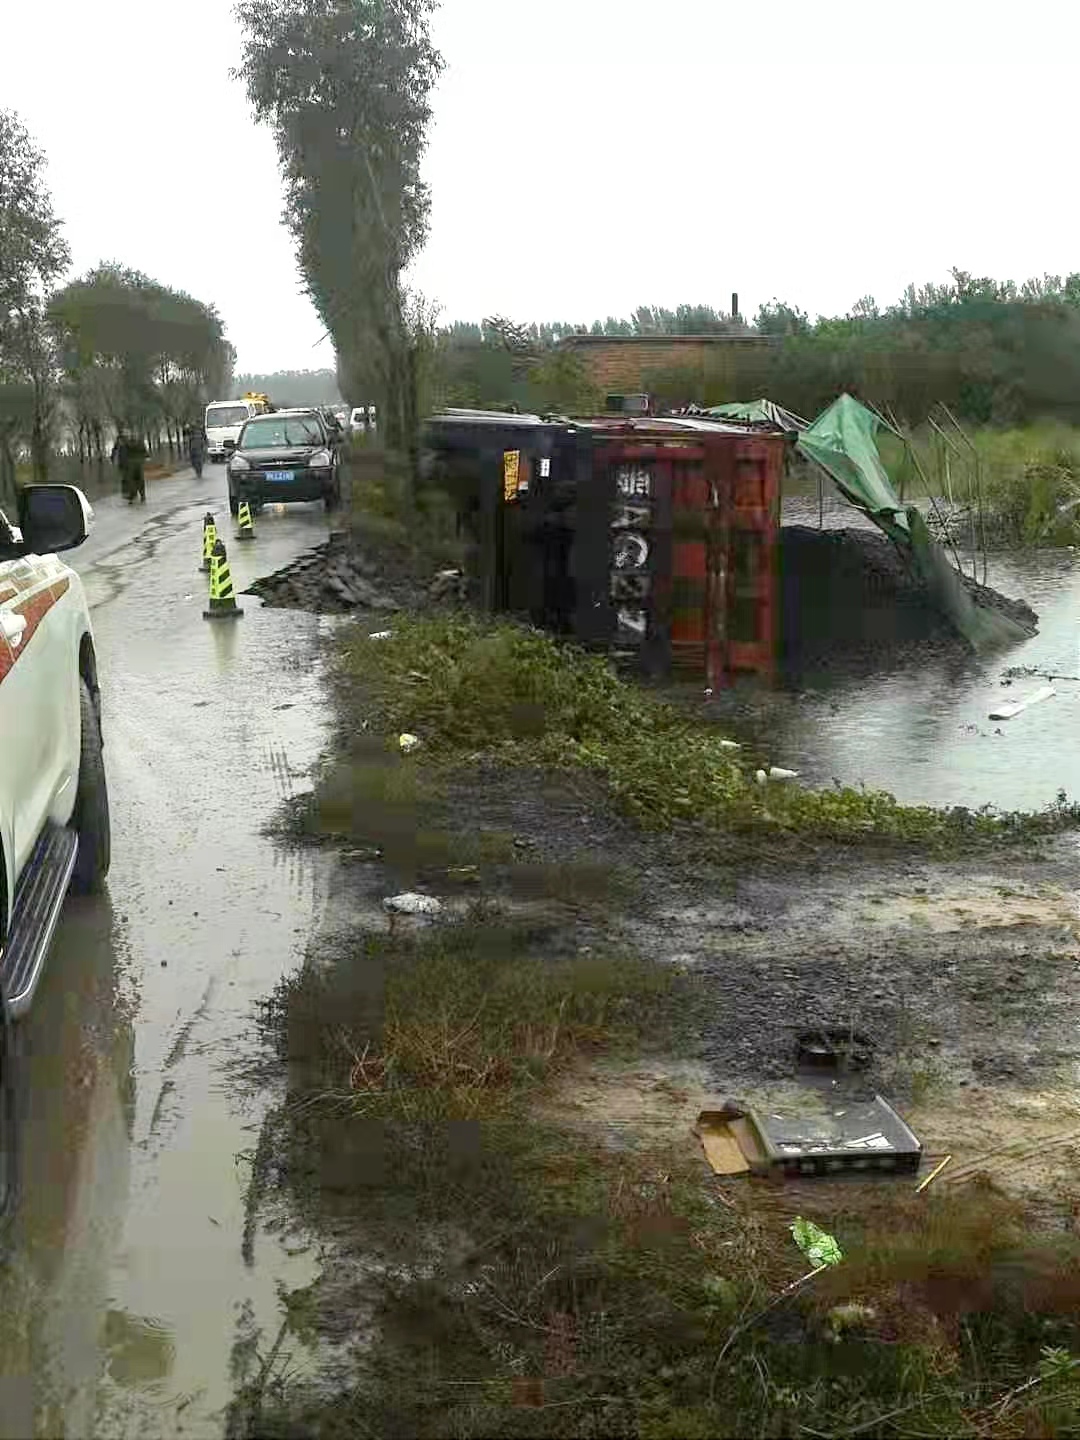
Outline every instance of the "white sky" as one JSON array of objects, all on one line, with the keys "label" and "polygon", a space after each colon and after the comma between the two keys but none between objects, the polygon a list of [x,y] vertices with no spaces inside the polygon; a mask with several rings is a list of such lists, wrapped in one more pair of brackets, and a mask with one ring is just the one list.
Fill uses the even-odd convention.
[{"label": "white sky", "polygon": [[[733,289],[746,315],[775,294],[816,314],[843,312],[863,293],[890,302],[910,280],[942,279],[951,265],[1007,279],[1080,269],[1075,100],[1080,8],[1038,0],[1006,5],[989,0],[813,0],[664,0],[445,0],[434,35],[447,60],[426,167],[434,196],[432,234],[414,279],[447,320],[503,312],[516,319],[581,320],[628,312],[639,303],[707,302],[726,309]],[[281,214],[281,193],[272,138],[251,120],[241,86],[226,73],[240,56],[229,0],[97,0],[5,5],[3,105],[16,108],[50,159],[49,181],[79,270],[114,258],[219,306],[242,371],[332,365],[332,350],[301,288]]]}]

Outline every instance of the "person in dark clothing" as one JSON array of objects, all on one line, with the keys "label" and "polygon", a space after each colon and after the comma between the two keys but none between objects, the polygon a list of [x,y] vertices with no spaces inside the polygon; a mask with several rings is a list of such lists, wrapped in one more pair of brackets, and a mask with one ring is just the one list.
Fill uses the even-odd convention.
[{"label": "person in dark clothing", "polygon": [[145,503],[145,486],[144,463],[147,453],[144,443],[140,438],[130,435],[122,427],[118,432],[112,453],[112,458],[120,471],[122,495],[132,504],[137,495]]},{"label": "person in dark clothing", "polygon": [[205,461],[207,445],[205,432],[200,424],[188,428],[188,450],[190,461],[197,477],[201,477],[203,466]]}]

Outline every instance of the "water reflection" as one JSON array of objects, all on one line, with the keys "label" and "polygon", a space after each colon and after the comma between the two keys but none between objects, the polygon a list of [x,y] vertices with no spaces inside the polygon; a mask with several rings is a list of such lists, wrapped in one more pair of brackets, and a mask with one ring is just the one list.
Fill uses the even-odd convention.
[{"label": "water reflection", "polygon": [[21,1196],[12,1224],[12,1253],[0,1281],[0,1437],[85,1435],[93,1432],[93,1393],[101,1367],[101,1319],[107,1307],[109,1267],[126,1198],[133,1108],[133,1033],[129,1007],[120,996],[117,956],[124,956],[122,929],[107,897],[69,901],[34,1006],[17,1029]]},{"label": "water reflection", "polygon": [[1027,600],[1039,614],[1039,633],[1022,644],[991,657],[913,655],[889,669],[889,656],[882,655],[882,669],[872,676],[844,676],[842,666],[800,677],[799,692],[763,694],[744,687],[716,699],[710,710],[778,764],[799,769],[805,783],[827,785],[836,780],[889,791],[907,802],[1031,809],[1049,805],[1063,788],[1072,799],[1080,799],[1080,680],[1056,680],[1057,696],[1006,722],[991,722],[988,713],[1001,701],[1044,685],[1038,675],[1001,684],[1007,668],[1018,667],[1080,677],[1080,554],[1059,550],[991,555],[987,583],[1006,594]]}]

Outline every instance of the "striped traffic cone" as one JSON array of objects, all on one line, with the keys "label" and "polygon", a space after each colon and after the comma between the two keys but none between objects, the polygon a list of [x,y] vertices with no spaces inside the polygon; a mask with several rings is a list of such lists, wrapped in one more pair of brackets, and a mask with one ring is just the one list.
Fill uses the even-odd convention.
[{"label": "striped traffic cone", "polygon": [[237,603],[224,543],[220,537],[215,543],[210,563],[209,601],[202,618],[210,619],[229,618],[238,618],[244,613]]},{"label": "striped traffic cone", "polygon": [[202,563],[200,568],[202,572],[207,573],[211,570],[211,560],[217,538],[215,519],[211,512],[207,512],[204,517],[203,528],[203,552]]},{"label": "striped traffic cone", "polygon": [[239,530],[238,541],[254,541],[255,535],[250,507],[246,499],[239,502],[237,519]]}]

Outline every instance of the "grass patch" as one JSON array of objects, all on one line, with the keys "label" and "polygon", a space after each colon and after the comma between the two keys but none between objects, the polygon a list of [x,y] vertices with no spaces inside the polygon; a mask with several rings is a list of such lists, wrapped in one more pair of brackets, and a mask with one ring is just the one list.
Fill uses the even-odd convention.
[{"label": "grass patch", "polygon": [[380,563],[414,576],[429,578],[434,571],[461,564],[461,549],[455,513],[449,496],[437,488],[415,484],[405,458],[385,449],[376,436],[358,437],[352,439],[344,461],[344,492],[347,497],[345,521],[359,542],[379,553]]},{"label": "grass patch", "polygon": [[[1061,546],[1080,543],[1080,429],[1052,422],[1007,429],[980,428],[969,433],[977,455],[988,541],[999,546]],[[914,434],[913,441],[920,465],[937,497],[952,495],[954,505],[969,506],[974,502],[974,465],[965,457],[952,456],[946,472],[944,447],[925,426]],[[905,485],[908,497],[921,493],[921,483],[898,441],[888,434],[881,436],[882,459],[895,483]],[[962,543],[969,540],[970,530],[961,523],[957,533]]]},{"label": "grass patch", "polygon": [[[531,1121],[527,1101],[566,1064],[598,1050],[636,1049],[649,1037],[671,1045],[671,1015],[686,999],[674,982],[626,961],[550,961],[543,937],[504,927],[463,925],[408,941],[363,938],[323,975],[307,971],[280,989],[266,1019],[290,1065],[294,1088],[276,1133],[291,1137],[279,1174],[294,1191],[336,1197],[336,1214],[347,1222],[348,1243],[301,1309],[305,1333],[341,1334],[342,1312],[371,1319],[329,1395],[291,1379],[286,1348],[280,1369],[263,1363],[234,1406],[232,1436],[637,1436],[964,1435],[999,1438],[1077,1433],[1080,1251],[1074,1235],[1034,1236],[1021,1210],[984,1186],[917,1196],[908,1181],[793,1187],[721,1186],[684,1145],[615,1151]],[[807,1207],[846,1252],[842,1265],[791,1291],[808,1268],[788,1236],[790,1220]]]},{"label": "grass patch", "polygon": [[875,840],[937,848],[1047,834],[1077,825],[1080,811],[1062,798],[1045,812],[994,817],[988,812],[901,805],[889,794],[849,788],[817,791],[795,785],[757,786],[750,768],[722,746],[716,732],[622,679],[605,660],[520,626],[464,616],[421,618],[396,619],[391,640],[373,643],[357,628],[343,639],[338,657],[338,679],[357,687],[358,702],[374,726],[392,738],[405,729],[420,736],[428,759],[458,761],[490,756],[503,763],[587,770],[600,775],[620,808],[646,829],[669,829],[683,821],[723,833],[770,835],[846,842]]},{"label": "grass patch", "polygon": [[621,955],[548,959],[528,930],[491,923],[462,923],[414,939],[369,935],[358,938],[347,962],[322,971],[305,971],[271,1002],[284,1017],[281,1038],[285,1058],[304,1067],[305,1084],[354,1115],[414,1120],[495,1118],[520,1105],[525,1096],[571,1058],[637,1044],[660,1026],[675,980],[667,971]]}]

